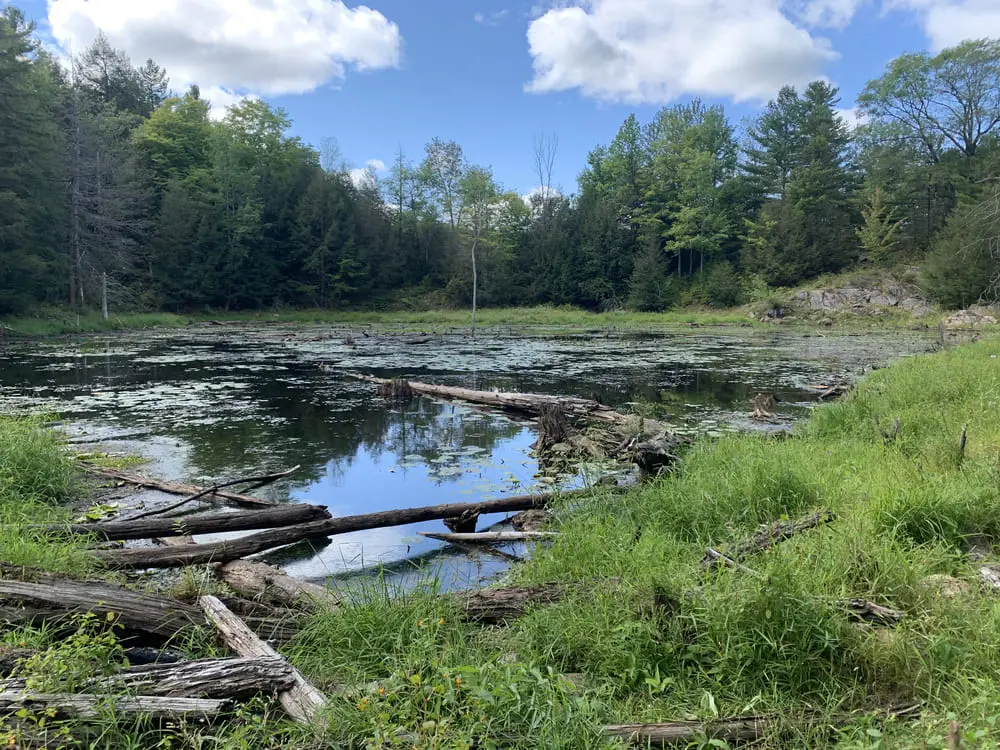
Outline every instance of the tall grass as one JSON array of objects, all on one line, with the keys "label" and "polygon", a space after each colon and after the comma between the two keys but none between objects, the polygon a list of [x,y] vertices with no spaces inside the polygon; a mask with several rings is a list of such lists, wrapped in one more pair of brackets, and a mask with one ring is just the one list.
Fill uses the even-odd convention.
[{"label": "tall grass", "polygon": [[[944,747],[952,714],[971,747],[997,745],[1000,717],[1000,598],[981,586],[968,548],[973,536],[1000,539],[1000,342],[991,341],[929,356],[913,357],[870,376],[841,403],[823,407],[788,440],[736,435],[702,443],[688,455],[677,474],[619,498],[608,497],[559,512],[561,537],[512,574],[516,583],[593,581],[561,603],[536,609],[504,629],[484,629],[461,623],[440,599],[429,596],[363,598],[343,611],[316,615],[294,650],[301,666],[317,679],[352,686],[336,704],[336,717],[349,747],[362,747],[375,736],[388,737],[433,722],[437,747],[457,747],[485,729],[472,726],[469,699],[455,697],[441,676],[466,667],[493,692],[517,694],[510,704],[493,695],[503,720],[494,725],[487,713],[488,736],[520,739],[536,731],[550,739],[571,720],[580,728],[571,745],[552,739],[534,746],[603,747],[597,728],[603,723],[670,720],[761,713],[780,718],[767,747]],[[708,573],[699,565],[707,547],[725,548],[765,523],[821,509],[834,510],[835,522],[806,532],[745,561],[754,574],[724,568]],[[920,722],[876,724],[863,717],[839,731],[794,720],[804,714],[832,717],[908,702],[924,705]],[[842,602],[859,597],[905,614],[896,629],[854,623]],[[560,675],[583,674],[586,692],[574,692]],[[378,686],[404,691],[406,698],[383,700]],[[958,448],[963,426],[969,438],[963,454]],[[441,688],[427,702],[426,684]],[[385,739],[375,747],[404,746]]]}]

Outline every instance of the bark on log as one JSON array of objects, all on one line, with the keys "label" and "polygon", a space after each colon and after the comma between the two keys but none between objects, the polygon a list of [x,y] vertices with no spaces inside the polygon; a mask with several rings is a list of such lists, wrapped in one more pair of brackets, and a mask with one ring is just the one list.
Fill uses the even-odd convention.
[{"label": "bark on log", "polygon": [[229,701],[216,699],[174,698],[145,696],[123,697],[110,697],[88,694],[55,694],[20,692],[2,692],[0,696],[0,713],[13,713],[21,709],[36,710],[54,709],[59,717],[93,719],[100,718],[105,715],[105,707],[112,706],[117,714],[133,714],[156,720],[175,719],[207,719],[220,715],[229,706]]},{"label": "bark on log", "polygon": [[[311,538],[324,538],[357,531],[403,525],[458,516],[469,510],[477,510],[482,514],[510,512],[542,507],[554,497],[550,495],[527,495],[480,502],[448,504],[408,509],[401,509],[332,519],[251,534],[240,538],[210,543],[191,545],[184,548],[147,548],[116,550],[100,550],[95,553],[107,566],[118,569],[137,568],[162,568],[214,563],[224,563]],[[584,490],[583,493],[564,493],[562,497],[590,493]]]},{"label": "bark on log", "polygon": [[878,605],[863,599],[851,598],[840,602],[851,618],[857,621],[878,626],[893,627],[899,624],[905,616],[903,612]]},{"label": "bark on log", "polygon": [[562,583],[547,583],[538,586],[486,589],[455,593],[449,595],[463,612],[465,619],[483,624],[500,624],[519,618],[531,607],[556,603],[564,598],[568,589],[567,585]]},{"label": "bark on log", "polygon": [[467,533],[445,533],[420,531],[417,535],[444,542],[457,542],[469,544],[499,544],[544,541],[550,541],[560,534],[556,532],[489,532]]},{"label": "bark on log", "polygon": [[[631,424],[634,418],[616,411],[596,401],[583,398],[509,392],[480,391],[458,387],[438,385],[409,381],[408,385],[412,391],[441,399],[454,400],[500,408],[536,417],[541,415],[546,409],[556,408],[575,420],[596,421],[621,427]],[[353,373],[352,377],[362,381],[379,385],[392,384],[391,380]],[[654,428],[660,424],[652,420],[645,420],[647,426]]]},{"label": "bark on log", "polygon": [[93,581],[77,581],[50,576],[43,584],[4,580],[0,582],[0,617],[15,625],[42,619],[47,620],[79,612],[112,613],[118,616],[118,623],[129,630],[149,634],[165,639],[173,637],[183,628],[192,625],[204,624],[204,618],[197,608],[164,596],[153,594],[142,594],[106,583]]},{"label": "bark on log", "polygon": [[339,598],[327,588],[294,578],[278,568],[262,563],[243,560],[238,560],[219,567],[217,571],[218,576],[237,592],[251,598],[274,602],[291,607],[304,606],[308,608],[325,607],[336,607],[339,603]]},{"label": "bark on log", "polygon": [[130,540],[276,528],[311,522],[331,518],[329,511],[321,506],[293,503],[247,511],[201,514],[178,518],[152,518],[136,520],[131,519],[88,524],[74,524],[70,526],[48,526],[49,530],[55,532],[67,529],[74,534],[91,534],[106,540]]},{"label": "bark on log", "polygon": [[[81,460],[78,464],[89,473],[144,488],[157,490],[168,494],[183,495],[194,495],[202,492],[204,488],[182,483],[165,481],[96,466]],[[210,493],[207,497],[241,507],[257,508],[264,507],[272,507],[278,503],[221,489]]]},{"label": "bark on log", "polygon": [[[241,656],[248,658],[270,657],[283,658],[271,647],[258,638],[242,620],[236,616],[216,598],[211,596],[204,596],[198,600],[206,616],[215,624],[228,647]],[[293,687],[279,693],[279,699],[286,712],[296,721],[308,724],[314,722],[318,715],[327,705],[327,699],[296,670],[289,665],[293,674]]]},{"label": "bark on log", "polygon": [[[774,522],[760,528],[752,537],[742,540],[731,547],[722,551],[723,555],[735,561],[742,561],[747,557],[764,551],[802,532],[833,521],[837,518],[831,511],[825,510],[817,512],[796,520]],[[721,562],[707,553],[701,564],[705,568],[715,567]]]},{"label": "bark on log", "polygon": [[[226,658],[194,660],[179,663],[136,666],[114,674],[89,680],[83,686],[84,691],[102,695],[126,693],[148,696],[245,700],[261,694],[268,695],[291,688],[294,683],[292,667],[281,657],[260,657],[256,658]],[[18,678],[1,681],[0,692],[26,691],[26,681]]]},{"label": "bark on log", "polygon": [[605,726],[604,733],[609,736],[618,738],[631,745],[642,747],[662,747],[690,743],[702,737],[720,740],[728,744],[756,741],[763,736],[769,724],[768,720],[762,717],[739,717],[711,722],[675,722],[660,724],[634,724]]}]

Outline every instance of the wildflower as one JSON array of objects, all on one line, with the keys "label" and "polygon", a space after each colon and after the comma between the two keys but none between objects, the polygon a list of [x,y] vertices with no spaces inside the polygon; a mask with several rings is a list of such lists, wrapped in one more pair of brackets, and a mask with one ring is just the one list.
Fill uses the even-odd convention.
[{"label": "wildflower", "polygon": [[444,625],[445,621],[444,618],[440,618],[438,621],[438,625]]},{"label": "wildflower", "polygon": [[380,696],[384,696],[387,690],[383,687],[379,687],[377,692]]},{"label": "wildflower", "polygon": [[359,711],[364,711],[368,706],[368,701],[369,700],[365,699],[356,704]]},{"label": "wildflower", "polygon": [[462,684],[462,680],[460,677],[456,677],[455,681],[457,686]]},{"label": "wildflower", "polygon": [[425,627],[425,623],[422,619],[418,621],[418,627],[422,628]]}]

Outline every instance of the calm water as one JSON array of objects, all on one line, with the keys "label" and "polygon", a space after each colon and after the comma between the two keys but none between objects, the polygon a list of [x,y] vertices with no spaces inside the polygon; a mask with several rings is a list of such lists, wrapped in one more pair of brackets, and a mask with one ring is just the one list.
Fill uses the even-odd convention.
[{"label": "calm water", "polygon": [[[933,345],[932,336],[912,333],[810,335],[785,331],[699,329],[639,334],[598,332],[545,335],[492,331],[473,341],[462,335],[415,336],[352,332],[332,327],[241,326],[196,328],[8,344],[0,353],[0,409],[49,408],[62,415],[74,436],[119,438],[102,449],[140,452],[153,460],[146,472],[201,483],[302,465],[293,478],[263,491],[267,497],[327,505],[335,516],[447,502],[465,502],[523,492],[555,478],[540,477],[529,448],[535,437],[530,424],[422,398],[401,406],[376,399],[373,387],[347,377],[350,371],[465,386],[584,396],[624,408],[633,401],[654,402],[680,430],[700,432],[752,427],[747,418],[755,392],[778,395],[780,416],[787,422],[806,413],[817,397],[806,385],[848,378]],[[273,559],[297,576],[312,579],[377,574],[410,576],[419,562],[432,562],[446,587],[462,586],[497,574],[504,562],[487,556],[471,558],[416,535],[417,530],[443,530],[439,521],[345,535],[320,548],[299,546],[278,552]],[[497,516],[480,520],[480,528],[504,519]]]}]

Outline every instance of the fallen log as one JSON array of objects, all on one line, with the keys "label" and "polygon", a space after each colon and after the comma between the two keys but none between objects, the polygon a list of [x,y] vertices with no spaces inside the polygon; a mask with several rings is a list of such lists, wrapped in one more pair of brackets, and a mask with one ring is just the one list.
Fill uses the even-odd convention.
[{"label": "fallen log", "polygon": [[[124,693],[148,696],[245,700],[258,695],[272,695],[279,691],[290,689],[294,683],[292,668],[285,659],[272,657],[252,658],[225,658],[193,660],[171,664],[157,664],[132,667],[117,673],[88,680],[83,685],[84,692],[120,694]],[[26,691],[26,680],[19,678],[0,681],[0,692]]]},{"label": "fallen log", "polygon": [[482,624],[499,624],[511,621],[522,616],[532,607],[556,603],[565,597],[569,588],[566,584],[553,582],[535,586],[476,590],[456,593],[449,595],[468,620]]},{"label": "fallen log", "polygon": [[448,542],[457,542],[469,544],[499,544],[542,541],[549,541],[560,535],[556,532],[489,532],[467,533],[444,533],[419,531],[418,535],[439,541]]},{"label": "fallen log", "polygon": [[[752,537],[743,540],[721,552],[725,557],[738,562],[750,556],[764,551],[802,532],[833,521],[836,517],[831,511],[823,510],[800,519],[787,521],[778,521],[761,527]],[[705,568],[715,567],[722,562],[707,553],[701,564]]]},{"label": "fallen log", "polygon": [[13,713],[24,709],[30,711],[55,711],[58,718],[70,718],[96,719],[106,715],[108,707],[118,714],[132,714],[153,720],[209,719],[220,715],[230,705],[228,700],[212,699],[157,697],[150,696],[114,697],[86,694],[57,694],[22,692],[2,692],[0,696],[0,713]]},{"label": "fallen log", "polygon": [[[256,533],[239,538],[176,548],[145,548],[118,550],[100,550],[94,553],[110,568],[128,569],[180,567],[191,565],[228,562],[312,538],[324,538],[363,530],[396,526],[460,516],[464,511],[475,510],[483,514],[509,512],[543,507],[554,498],[550,495],[526,495],[472,503],[460,503],[383,511],[374,513],[336,518]],[[589,491],[580,493],[565,493],[560,497],[572,497]]]},{"label": "fallen log", "polygon": [[294,473],[301,467],[297,465],[290,470],[260,476],[245,478],[241,478],[217,484],[210,488],[201,490],[192,494],[173,504],[163,507],[157,507],[151,510],[131,516],[125,520],[134,521],[156,515],[164,515],[185,505],[217,492],[221,489],[241,484],[249,484],[248,490],[255,489],[271,484]]},{"label": "fallen log", "polygon": [[[407,385],[413,392],[448,400],[456,400],[500,408],[536,417],[547,409],[556,408],[569,417],[580,420],[597,421],[618,426],[624,426],[633,422],[634,418],[616,411],[596,401],[574,397],[492,391],[479,391],[460,387],[436,385],[412,381],[408,381]],[[382,386],[390,386],[396,381],[360,374],[351,374],[355,379]],[[656,424],[651,420],[646,421],[650,424]]]},{"label": "fallen log", "polygon": [[196,608],[173,599],[155,594],[141,594],[115,585],[93,581],[78,581],[49,575],[43,584],[4,580],[0,581],[0,618],[15,626],[39,620],[49,620],[80,612],[93,612],[103,615],[116,614],[118,624],[131,631],[153,635],[163,639],[170,639],[187,626],[204,624],[204,618]]},{"label": "fallen log", "polygon": [[866,600],[857,598],[851,598],[838,602],[853,620],[877,626],[893,627],[899,624],[905,616],[903,612],[872,603]]},{"label": "fallen log", "polygon": [[[144,488],[157,490],[168,494],[183,495],[191,495],[201,493],[204,488],[182,483],[165,481],[97,466],[85,461],[77,462],[85,472]],[[277,503],[263,499],[219,489],[210,493],[209,497],[238,506],[254,508],[275,506]]]},{"label": "fallen log", "polygon": [[289,607],[304,606],[308,608],[325,607],[336,607],[339,603],[339,599],[330,589],[295,578],[277,568],[263,563],[243,560],[237,560],[219,567],[216,572],[218,576],[233,589],[244,596],[276,602]]},{"label": "fallen log", "polygon": [[64,526],[55,525],[46,527],[51,532],[66,530],[74,534],[90,534],[106,540],[129,540],[277,528],[331,518],[329,511],[321,506],[293,503],[273,506],[252,511],[201,514],[178,518],[162,518],[136,519]]},{"label": "fallen log", "polygon": [[[285,660],[273,648],[258,638],[242,620],[235,615],[217,598],[210,596],[204,596],[199,599],[199,603],[206,616],[215,624],[227,646],[236,653],[247,658],[273,657]],[[306,680],[296,668],[289,666],[292,671],[293,684],[291,688],[279,692],[279,700],[283,708],[295,721],[306,724],[313,723],[319,714],[327,705],[327,698]]]}]

